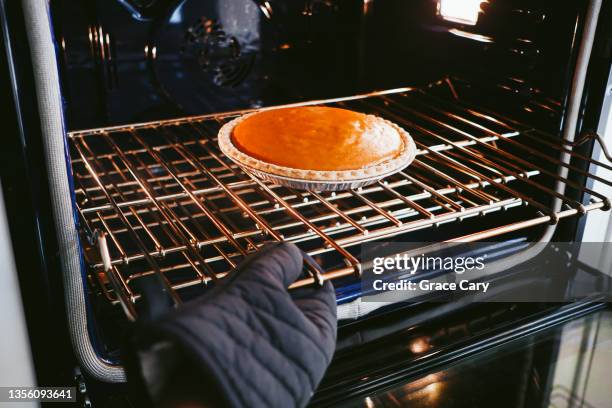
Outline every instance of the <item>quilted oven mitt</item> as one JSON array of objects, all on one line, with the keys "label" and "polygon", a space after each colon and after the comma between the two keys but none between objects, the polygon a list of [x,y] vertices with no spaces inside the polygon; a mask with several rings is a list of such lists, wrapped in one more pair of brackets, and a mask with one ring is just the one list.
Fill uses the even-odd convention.
[{"label": "quilted oven mitt", "polygon": [[335,297],[332,284],[328,281],[320,288],[307,288],[289,292],[286,288],[302,274],[305,255],[295,245],[288,243],[276,243],[267,245],[249,257],[207,295],[185,304],[158,319],[138,324],[130,340],[132,350],[128,367],[128,381],[147,391],[149,401],[156,405],[180,406],[167,402],[176,398],[197,403],[192,406],[267,407],[302,407],[307,404],[331,360],[335,347],[337,326]]}]

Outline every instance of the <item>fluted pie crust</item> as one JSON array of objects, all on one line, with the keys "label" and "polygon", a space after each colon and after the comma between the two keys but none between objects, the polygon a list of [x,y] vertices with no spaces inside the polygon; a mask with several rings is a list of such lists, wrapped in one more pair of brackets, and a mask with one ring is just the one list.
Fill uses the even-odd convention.
[{"label": "fluted pie crust", "polygon": [[[299,180],[330,183],[360,181],[365,179],[375,180],[398,171],[410,164],[416,153],[416,147],[410,135],[404,129],[392,122],[373,115],[367,115],[337,108],[303,107],[259,111],[241,116],[225,124],[219,131],[218,140],[221,151],[239,165],[255,171]],[[278,146],[272,141],[270,148],[272,155],[266,150],[266,145],[256,145],[256,139],[251,143],[268,157],[264,158],[254,157],[262,155],[249,151],[249,146],[241,146],[233,136],[237,127],[255,117],[264,113],[274,120],[282,120],[283,115],[297,114],[298,119],[303,113],[307,116],[312,113],[321,114],[324,123],[329,117],[330,124],[319,124],[323,129],[330,128],[330,133],[336,132],[343,135],[327,134],[318,137],[334,150],[335,138],[349,138],[348,147],[342,146],[340,152],[345,152],[347,158],[356,157],[355,161],[359,163],[355,168],[348,168],[352,159],[344,160],[339,157],[330,158],[330,163],[326,163],[326,157],[317,157],[315,166],[312,160],[303,160],[311,163],[309,167],[320,167],[326,169],[308,168],[298,168],[300,164],[294,164],[296,157],[283,157],[282,143],[291,138],[306,138],[304,132],[308,132],[315,125],[294,123],[287,127],[290,134],[284,135]],[[380,157],[376,157],[376,152],[364,151],[362,137],[369,139],[376,148],[377,138],[397,146],[391,151],[385,146],[378,146],[378,150],[384,150]],[[344,123],[331,123],[339,117],[352,119],[351,112],[357,120],[347,121],[346,126],[350,129],[343,129]],[[319,109],[315,112],[292,112],[298,109]],[[291,161],[291,167],[277,163],[284,161]],[[352,143],[359,146],[360,150],[351,151]],[[338,161],[340,169],[328,169]],[[258,137],[257,128],[251,132],[254,139]],[[371,159],[371,163],[362,163],[365,155],[367,160]],[[346,112],[343,117],[339,111]],[[260,125],[266,125],[265,119]],[[278,154],[278,161],[273,155]],[[363,127],[363,135],[359,132]],[[319,156],[325,156],[324,152]]]}]

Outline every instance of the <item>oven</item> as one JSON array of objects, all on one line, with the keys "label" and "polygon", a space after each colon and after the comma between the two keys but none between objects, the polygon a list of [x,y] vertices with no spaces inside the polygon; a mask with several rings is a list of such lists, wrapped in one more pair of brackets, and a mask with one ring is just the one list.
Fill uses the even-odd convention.
[{"label": "oven", "polygon": [[[324,267],[293,284],[293,288],[333,280],[338,301],[339,327],[337,355],[311,404],[331,407],[349,398],[358,398],[438,368],[606,308],[601,296],[592,293],[577,300],[566,286],[562,300],[531,302],[454,299],[432,302],[367,302],[361,279],[366,263],[363,248],[402,242],[439,243],[484,243],[478,250],[506,263],[485,280],[499,281],[502,292],[544,270],[563,269],[568,275],[607,279],[609,271],[587,266],[575,248],[559,263],[529,263],[543,244],[611,240],[610,198],[612,194],[611,134],[611,3],[595,0],[570,2],[507,0],[474,1],[462,0],[226,0],[222,1],[116,0],[111,1],[27,0],[2,3],[4,100],[9,108],[3,187],[38,383],[77,383],[82,402],[96,406],[129,406],[120,348],[126,328],[145,313],[152,298],[165,295],[176,305],[202,295],[246,256],[269,241],[293,241]],[[376,115],[397,123],[412,135],[419,151],[409,168],[359,189],[334,192],[303,191],[271,184],[236,166],[219,149],[216,139],[220,126],[242,114],[270,106],[335,106]],[[551,277],[544,274],[540,286],[548,287]]]}]

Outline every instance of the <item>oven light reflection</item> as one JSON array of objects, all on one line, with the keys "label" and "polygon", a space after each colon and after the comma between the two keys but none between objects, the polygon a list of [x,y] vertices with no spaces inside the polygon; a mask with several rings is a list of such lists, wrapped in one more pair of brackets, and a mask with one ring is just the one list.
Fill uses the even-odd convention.
[{"label": "oven light reflection", "polygon": [[407,386],[411,389],[422,386],[422,388],[412,392],[407,393],[413,397],[411,398],[423,399],[423,398],[430,402],[436,401],[442,393],[444,387],[444,383],[441,377],[436,373],[430,374],[421,379],[414,382]]},{"label": "oven light reflection", "polygon": [[144,49],[145,57],[150,57],[154,59],[156,58],[156,46],[154,46],[150,48],[149,45],[145,45]]},{"label": "oven light reflection", "polygon": [[441,388],[441,383],[439,382],[433,382],[422,389],[422,392],[426,394],[429,398],[435,399],[437,398],[440,392]]},{"label": "oven light reflection", "polygon": [[271,19],[272,15],[272,8],[271,4],[267,1],[262,1],[264,2],[259,2],[259,7],[262,12],[267,19]]},{"label": "oven light reflection", "polygon": [[448,30],[449,33],[454,35],[460,37],[480,42],[487,43],[491,43],[493,42],[493,38],[488,36],[472,33],[462,30],[460,30],[456,28],[453,28]]},{"label": "oven light reflection", "polygon": [[411,352],[415,354],[419,354],[423,353],[427,351],[432,347],[429,343],[428,338],[424,337],[420,337],[415,339],[410,343],[409,348]]},{"label": "oven light reflection", "polygon": [[169,20],[169,23],[174,24],[179,24],[183,22],[183,14],[182,10],[183,8],[183,4],[180,5],[180,6],[175,9],[171,16]]},{"label": "oven light reflection", "polygon": [[448,21],[469,25],[476,25],[479,15],[482,11],[480,7],[482,3],[487,3],[487,1],[479,0],[438,0],[438,14],[444,19]]},{"label": "oven light reflection", "polygon": [[432,407],[441,402],[440,399],[443,395],[446,384],[444,378],[444,374],[441,372],[430,374],[389,391],[371,396],[366,396],[363,400],[363,406],[366,408],[373,408],[378,406],[391,407],[409,406]]}]

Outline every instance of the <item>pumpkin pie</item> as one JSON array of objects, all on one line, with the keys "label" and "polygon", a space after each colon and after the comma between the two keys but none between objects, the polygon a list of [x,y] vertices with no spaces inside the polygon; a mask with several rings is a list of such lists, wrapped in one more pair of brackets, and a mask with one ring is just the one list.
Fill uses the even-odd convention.
[{"label": "pumpkin pie", "polygon": [[[323,190],[335,188],[324,188],[326,183],[371,182],[400,170],[406,166],[414,159],[416,148],[409,134],[399,126],[382,118],[345,109],[317,106],[306,106],[264,110],[244,115],[224,124],[219,133],[219,144],[222,151],[231,159],[241,166],[280,184],[287,178]],[[354,183],[349,186],[354,189]]]}]

